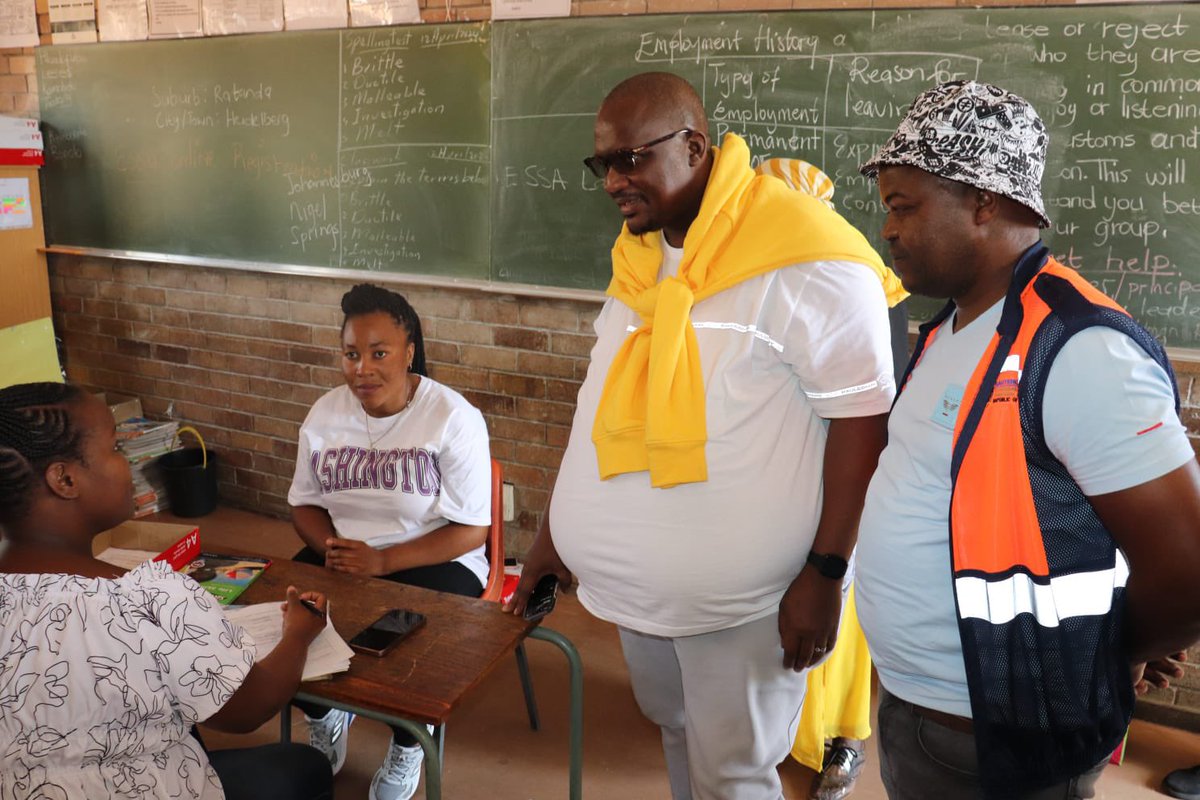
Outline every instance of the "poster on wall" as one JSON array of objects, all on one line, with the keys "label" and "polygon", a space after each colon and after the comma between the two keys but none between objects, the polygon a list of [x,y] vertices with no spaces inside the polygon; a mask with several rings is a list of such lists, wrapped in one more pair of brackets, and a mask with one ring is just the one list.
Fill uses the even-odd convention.
[{"label": "poster on wall", "polygon": [[14,0],[7,2],[0,2],[0,47],[5,48],[32,47],[39,43],[37,28],[36,12],[34,0]]},{"label": "poster on wall", "polygon": [[347,9],[346,0],[284,0],[285,27],[289,30],[298,30],[322,28],[347,28]]},{"label": "poster on wall", "polygon": [[279,31],[283,30],[283,0],[203,0],[203,27],[206,35],[219,35]]},{"label": "poster on wall", "polygon": [[200,0],[148,0],[149,33],[151,38],[183,38],[203,35]]},{"label": "poster on wall", "polygon": [[554,17],[566,17],[570,15],[570,0],[493,0],[492,7],[492,19],[512,19]]},{"label": "poster on wall", "polygon": [[0,180],[0,230],[25,229],[33,227],[33,210],[31,205],[29,182],[27,178],[5,178]]},{"label": "poster on wall", "polygon": [[93,43],[97,41],[96,12],[94,0],[49,0],[49,16],[51,32],[51,43],[58,44]]},{"label": "poster on wall", "polygon": [[422,22],[417,0],[350,0],[350,17],[352,26],[374,26],[418,23]]},{"label": "poster on wall", "polygon": [[100,41],[121,41],[146,40],[149,35],[147,0],[103,0],[98,7],[97,21]]}]

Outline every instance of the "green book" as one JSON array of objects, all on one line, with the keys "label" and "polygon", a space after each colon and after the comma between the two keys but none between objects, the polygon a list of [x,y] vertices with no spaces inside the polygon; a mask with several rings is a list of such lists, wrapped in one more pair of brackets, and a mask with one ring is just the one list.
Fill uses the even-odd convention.
[{"label": "green book", "polygon": [[269,559],[258,557],[208,553],[203,551],[197,558],[184,567],[182,571],[191,577],[217,598],[218,602],[223,605],[230,605],[251,585],[271,563]]}]

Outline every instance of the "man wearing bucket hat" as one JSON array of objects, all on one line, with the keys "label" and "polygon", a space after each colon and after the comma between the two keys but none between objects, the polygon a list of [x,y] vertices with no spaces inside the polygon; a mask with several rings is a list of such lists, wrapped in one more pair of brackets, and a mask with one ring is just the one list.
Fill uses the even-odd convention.
[{"label": "man wearing bucket hat", "polygon": [[889,442],[868,490],[858,541],[858,610],[882,684],[879,748],[883,781],[892,800],[924,798],[1088,798],[1111,751],[1123,737],[1133,708],[1133,664],[1183,649],[1200,635],[1200,469],[1179,420],[1176,384],[1162,347],[1119,306],[1050,256],[1039,230],[1049,225],[1039,190],[1049,138],[1030,103],[1003,89],[971,80],[939,85],[917,97],[899,128],[861,171],[876,179],[887,216],[882,232],[898,274],[910,292],[951,300],[922,330],[889,421]]}]

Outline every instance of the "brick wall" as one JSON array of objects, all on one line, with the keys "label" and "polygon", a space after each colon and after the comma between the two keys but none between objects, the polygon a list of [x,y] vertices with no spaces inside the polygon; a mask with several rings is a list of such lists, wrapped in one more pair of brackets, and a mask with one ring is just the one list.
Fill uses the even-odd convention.
[{"label": "brick wall", "polygon": [[0,49],[0,114],[15,116],[38,117],[38,112],[34,52],[33,48]]},{"label": "brick wall", "polygon": [[[163,415],[172,403],[176,414],[198,428],[227,465],[220,475],[222,497],[233,504],[286,517],[286,495],[295,462],[297,432],[311,404],[328,389],[341,384],[339,299],[354,281],[237,272],[221,269],[50,256],[51,288],[56,329],[65,343],[68,375],[75,382],[139,396],[148,415]],[[506,527],[510,552],[523,553],[537,528],[562,451],[593,338],[590,327],[599,303],[544,300],[470,291],[397,285],[421,315],[432,377],[460,391],[486,415],[493,454],[505,467],[506,479],[515,484],[515,520]]]},{"label": "brick wall", "polygon": [[[162,414],[172,402],[178,415],[199,427],[225,460],[221,491],[228,502],[274,514],[286,514],[286,492],[294,464],[296,432],[311,402],[339,382],[337,301],[352,281],[233,272],[225,270],[54,256],[50,258],[55,325],[65,342],[71,380],[141,396],[149,414]],[[509,553],[524,553],[537,527],[566,437],[578,385],[584,374],[596,303],[540,299],[462,290],[397,285],[424,318],[432,376],[461,391],[486,414],[494,455],[504,463],[508,480],[516,484],[516,521],[507,525]],[[573,15],[824,8],[872,7],[872,0],[572,0]],[[30,50],[0,50],[0,113],[37,115],[36,85]],[[1184,679],[1140,704],[1139,714],[1174,724],[1200,728],[1200,665],[1192,665]],[[426,22],[485,19],[490,6],[470,0],[420,1]],[[1189,430],[1200,435],[1200,363],[1177,364]],[[920,3],[889,0],[884,5],[955,5],[954,0]],[[1200,647],[1191,658],[1200,663]]]}]

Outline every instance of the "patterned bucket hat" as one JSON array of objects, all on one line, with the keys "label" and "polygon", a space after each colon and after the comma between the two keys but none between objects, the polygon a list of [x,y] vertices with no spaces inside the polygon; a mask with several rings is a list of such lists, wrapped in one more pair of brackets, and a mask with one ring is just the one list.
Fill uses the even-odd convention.
[{"label": "patterned bucket hat", "polygon": [[1040,189],[1046,159],[1048,136],[1045,126],[1032,106],[1023,98],[993,85],[974,81],[951,81],[927,90],[917,97],[896,131],[874,156],[859,168],[862,174],[875,179],[881,166],[890,165],[914,166],[938,176],[968,184],[1010,198],[1039,214],[1041,227],[1049,227]]}]

